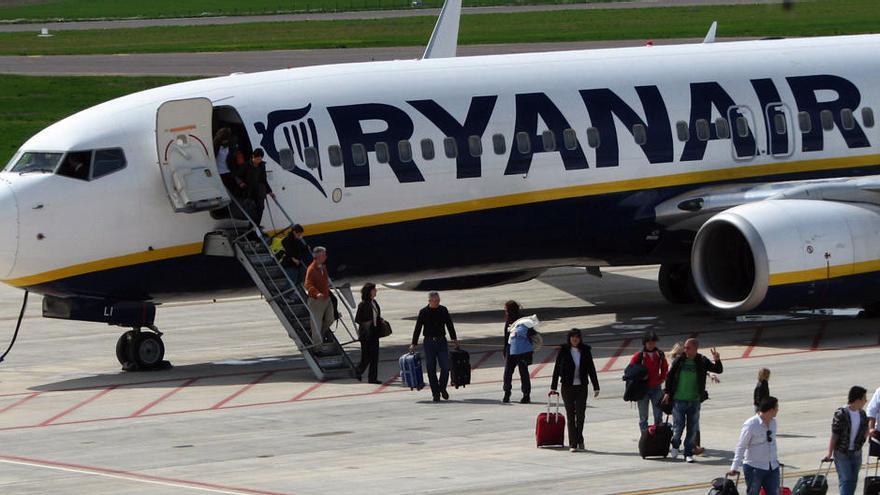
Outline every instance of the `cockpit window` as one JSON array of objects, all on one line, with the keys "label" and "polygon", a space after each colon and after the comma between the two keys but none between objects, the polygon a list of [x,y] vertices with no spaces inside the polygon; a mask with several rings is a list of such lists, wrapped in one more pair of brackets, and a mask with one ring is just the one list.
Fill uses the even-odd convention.
[{"label": "cockpit window", "polygon": [[66,156],[60,168],[58,169],[57,174],[63,176],[81,180],[89,180],[89,175],[92,151],[83,151],[81,152],[69,152]]},{"label": "cockpit window", "polygon": [[40,152],[24,152],[8,171],[23,173],[36,172],[53,173],[62,157],[62,153]]},{"label": "cockpit window", "polygon": [[122,169],[126,166],[126,160],[123,151],[118,148],[113,149],[103,149],[95,151],[92,174],[92,178],[95,179],[109,174]]}]

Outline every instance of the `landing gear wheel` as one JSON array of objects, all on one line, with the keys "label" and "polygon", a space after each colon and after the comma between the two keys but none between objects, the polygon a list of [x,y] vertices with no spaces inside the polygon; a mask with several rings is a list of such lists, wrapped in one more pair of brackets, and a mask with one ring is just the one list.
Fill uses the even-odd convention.
[{"label": "landing gear wheel", "polygon": [[689,304],[699,301],[699,296],[692,275],[689,265],[685,264],[662,264],[659,272],[658,283],[662,295],[669,302],[675,304]]},{"label": "landing gear wheel", "polygon": [[116,345],[116,356],[120,364],[124,366],[130,362],[129,357],[129,351],[132,341],[137,334],[136,330],[131,330],[122,334],[119,338]]},{"label": "landing gear wheel", "polygon": [[165,352],[164,344],[160,336],[152,332],[138,332],[131,341],[129,348],[128,360],[135,365],[141,370],[149,370],[154,369],[162,365]]}]

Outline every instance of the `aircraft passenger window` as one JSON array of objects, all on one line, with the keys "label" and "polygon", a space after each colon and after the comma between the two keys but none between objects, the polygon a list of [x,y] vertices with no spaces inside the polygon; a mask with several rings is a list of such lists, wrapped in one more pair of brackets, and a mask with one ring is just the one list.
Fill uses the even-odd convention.
[{"label": "aircraft passenger window", "polygon": [[737,135],[742,138],[745,138],[749,136],[749,126],[748,121],[745,116],[740,116],[736,118],[736,125]]},{"label": "aircraft passenger window", "polygon": [[646,144],[647,138],[646,129],[644,125],[640,124],[634,124],[632,128],[632,133],[635,141],[639,146]]},{"label": "aircraft passenger window", "polygon": [[718,118],[715,122],[716,132],[719,139],[729,139],[731,136],[730,128],[728,120],[724,118]]},{"label": "aircraft passenger window", "polygon": [[810,113],[802,111],[798,113],[798,120],[801,133],[807,133],[811,132],[812,128],[812,123]]},{"label": "aircraft passenger window", "polygon": [[709,122],[705,119],[698,119],[695,123],[697,138],[701,141],[708,141],[710,137],[710,133]]},{"label": "aircraft passenger window", "polygon": [[575,129],[568,128],[563,131],[563,137],[564,145],[567,150],[576,150],[578,147],[578,141]]},{"label": "aircraft passenger window", "polygon": [[427,138],[421,140],[420,145],[423,159],[428,160],[433,160],[435,156],[434,144],[432,140]]},{"label": "aircraft passenger window", "polygon": [[320,159],[319,154],[317,148],[313,147],[308,147],[304,149],[304,160],[307,167],[311,169],[315,169],[319,168],[320,164]]},{"label": "aircraft passenger window", "polygon": [[473,135],[468,138],[469,150],[472,157],[478,157],[482,155],[482,142],[480,136]]},{"label": "aircraft passenger window", "polygon": [[841,110],[841,117],[842,127],[846,130],[853,130],[855,127],[855,119],[853,113],[851,109],[846,108]]},{"label": "aircraft passenger window", "polygon": [[69,152],[66,156],[56,174],[63,176],[81,180],[89,180],[92,152],[90,151],[84,151],[80,152]]},{"label": "aircraft passenger window", "polygon": [[398,142],[398,150],[401,162],[411,162],[413,159],[412,148],[410,142],[407,140],[402,140]]},{"label": "aircraft passenger window", "polygon": [[531,146],[530,139],[528,133],[524,132],[518,132],[516,135],[516,143],[518,152],[522,154],[527,154],[531,152]]},{"label": "aircraft passenger window", "polygon": [[786,119],[784,114],[776,114],[774,117],[774,125],[776,134],[783,135],[787,133],[787,126]]},{"label": "aircraft passenger window", "polygon": [[338,145],[332,145],[328,147],[328,153],[329,157],[330,165],[334,167],[340,167],[343,163],[343,159],[341,147]]},{"label": "aircraft passenger window", "polygon": [[363,166],[367,164],[367,156],[365,146],[362,144],[352,144],[352,155],[353,161],[355,166]]},{"label": "aircraft passenger window", "polygon": [[447,137],[443,139],[444,149],[444,153],[446,157],[451,159],[456,158],[458,154],[457,145],[455,138],[451,137]]},{"label": "aircraft passenger window", "polygon": [[380,163],[388,163],[389,159],[389,149],[387,143],[383,142],[377,142],[375,145],[375,150],[377,161]]},{"label": "aircraft passenger window", "polygon": [[871,107],[862,107],[862,119],[864,127],[869,128],[874,127],[875,123],[874,113]]},{"label": "aircraft passenger window", "polygon": [[685,142],[689,140],[689,126],[688,122],[684,121],[677,121],[676,126],[677,136],[680,142]]},{"label": "aircraft passenger window", "polygon": [[597,128],[593,127],[589,127],[587,130],[587,136],[588,146],[592,148],[597,148],[601,145],[599,132]]},{"label": "aircraft passenger window", "polygon": [[553,132],[549,130],[545,130],[542,134],[542,142],[544,151],[556,151],[556,141],[555,136]]},{"label": "aircraft passenger window", "polygon": [[502,155],[506,153],[506,141],[504,135],[498,133],[493,135],[492,139],[493,143],[494,152],[499,155]]},{"label": "aircraft passenger window", "polygon": [[95,151],[94,160],[92,168],[92,178],[95,179],[109,174],[125,168],[126,164],[126,160],[122,149],[117,148],[113,149],[105,149]]},{"label": "aircraft passenger window", "polygon": [[834,122],[833,113],[829,110],[822,110],[820,113],[820,119],[822,127],[825,131],[833,130],[834,126]]}]

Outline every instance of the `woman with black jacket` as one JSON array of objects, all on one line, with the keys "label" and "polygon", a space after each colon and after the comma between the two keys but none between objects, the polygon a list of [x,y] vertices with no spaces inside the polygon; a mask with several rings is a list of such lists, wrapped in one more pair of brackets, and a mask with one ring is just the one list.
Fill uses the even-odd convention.
[{"label": "woman with black jacket", "polygon": [[594,392],[594,397],[598,397],[600,389],[590,346],[583,343],[580,329],[573,329],[568,332],[566,344],[562,345],[556,359],[553,374],[550,395],[555,395],[560,381],[562,398],[565,405],[571,452],[585,451],[585,443],[583,432],[588,391],[588,384],[592,384]]},{"label": "woman with black jacket", "polygon": [[378,371],[379,341],[379,325],[381,321],[381,310],[376,300],[377,291],[376,284],[368,283],[362,287],[361,292],[362,301],[358,305],[355,320],[358,325],[358,336],[361,346],[361,361],[357,366],[358,380],[369,366],[368,379],[369,383],[376,384],[381,384],[377,377]]}]

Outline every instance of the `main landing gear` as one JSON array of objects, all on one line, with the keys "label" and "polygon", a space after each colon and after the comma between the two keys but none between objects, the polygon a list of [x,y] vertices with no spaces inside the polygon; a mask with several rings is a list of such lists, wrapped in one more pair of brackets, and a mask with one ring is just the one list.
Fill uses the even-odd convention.
[{"label": "main landing gear", "polygon": [[689,264],[662,264],[659,273],[658,283],[661,293],[668,302],[675,304],[689,304],[697,302],[701,300],[693,278]]},{"label": "main landing gear", "polygon": [[116,350],[117,359],[125,371],[141,371],[163,369],[170,367],[169,361],[164,361],[165,347],[161,338],[163,334],[154,325],[150,325],[146,331],[139,327],[134,328],[122,334],[117,341]]}]

